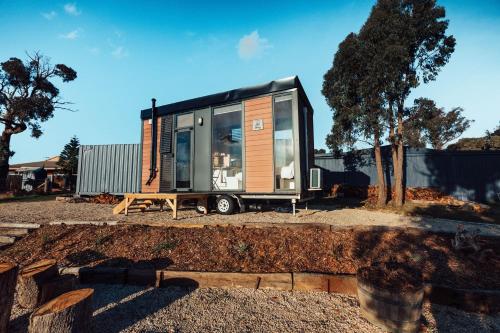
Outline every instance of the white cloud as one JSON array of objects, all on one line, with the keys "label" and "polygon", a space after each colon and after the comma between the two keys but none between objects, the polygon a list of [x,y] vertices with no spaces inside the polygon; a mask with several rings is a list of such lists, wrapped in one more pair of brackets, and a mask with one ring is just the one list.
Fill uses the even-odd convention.
[{"label": "white cloud", "polygon": [[114,58],[118,59],[122,59],[128,56],[128,51],[122,46],[118,46],[114,48],[114,49],[111,53]]},{"label": "white cloud", "polygon": [[78,29],[74,30],[64,34],[60,34],[59,37],[64,39],[71,40],[75,40],[79,37],[81,29]]},{"label": "white cloud", "polygon": [[248,35],[244,35],[239,41],[238,47],[238,54],[241,59],[246,60],[250,60],[254,58],[258,58],[262,56],[265,50],[271,48],[272,46],[266,38],[261,38],[257,30],[256,30]]},{"label": "white cloud", "polygon": [[68,3],[64,5],[64,9],[66,13],[73,16],[77,16],[81,14],[81,11],[77,8],[76,3]]},{"label": "white cloud", "polygon": [[93,55],[99,55],[100,53],[100,48],[96,47],[93,47],[89,49],[89,52]]},{"label": "white cloud", "polygon": [[52,11],[48,12],[41,13],[41,14],[45,19],[50,20],[51,20],[57,16],[57,13],[55,11]]}]

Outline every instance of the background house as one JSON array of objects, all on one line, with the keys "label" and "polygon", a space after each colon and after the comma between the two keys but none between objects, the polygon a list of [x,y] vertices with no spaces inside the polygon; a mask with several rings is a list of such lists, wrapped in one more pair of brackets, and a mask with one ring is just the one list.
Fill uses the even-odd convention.
[{"label": "background house", "polygon": [[59,160],[59,156],[55,156],[45,160],[15,164],[9,166],[9,172],[8,187],[12,190],[23,190],[30,192],[34,190],[38,186],[44,182],[47,177],[56,187],[64,187],[64,175],[59,172],[59,168],[57,164]]}]

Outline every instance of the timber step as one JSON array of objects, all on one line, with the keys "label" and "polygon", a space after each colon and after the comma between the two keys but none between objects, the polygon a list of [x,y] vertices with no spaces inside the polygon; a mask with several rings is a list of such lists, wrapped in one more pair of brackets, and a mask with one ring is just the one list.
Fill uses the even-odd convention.
[{"label": "timber step", "polygon": [[8,243],[4,243],[0,242],[0,250],[1,250],[9,246],[10,245],[12,244]]},{"label": "timber step", "polygon": [[25,228],[0,228],[0,235],[3,236],[23,236],[27,234],[28,234],[29,230]]},{"label": "timber step", "polygon": [[39,224],[31,223],[0,223],[0,249],[3,249],[15,243],[15,241],[27,235],[31,230],[39,228],[40,226]]},{"label": "timber step", "polygon": [[16,241],[16,237],[6,236],[0,236],[0,243],[12,244]]},{"label": "timber step", "polygon": [[40,224],[32,223],[11,223],[1,222],[0,224],[0,228],[19,228],[34,229],[38,229],[40,226]]}]

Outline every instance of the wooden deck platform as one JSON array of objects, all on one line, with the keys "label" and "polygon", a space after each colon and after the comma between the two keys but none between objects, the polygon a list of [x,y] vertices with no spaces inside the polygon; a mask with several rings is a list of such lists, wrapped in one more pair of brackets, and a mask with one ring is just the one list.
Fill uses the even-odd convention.
[{"label": "wooden deck platform", "polygon": [[204,215],[208,213],[208,194],[186,193],[124,193],[124,200],[113,209],[113,214],[117,215],[123,212],[127,216],[130,209],[134,208],[139,209],[143,212],[153,204],[159,202],[160,210],[163,210],[165,202],[172,210],[174,219],[177,219],[177,211],[179,206],[183,200],[196,199],[201,202],[205,209]]}]

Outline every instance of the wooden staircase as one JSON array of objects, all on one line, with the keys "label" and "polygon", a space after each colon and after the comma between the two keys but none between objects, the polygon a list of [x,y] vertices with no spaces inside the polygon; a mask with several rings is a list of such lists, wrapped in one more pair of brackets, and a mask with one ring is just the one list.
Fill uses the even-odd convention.
[{"label": "wooden staircase", "polygon": [[143,212],[150,207],[153,203],[153,201],[148,199],[134,199],[129,201],[128,203],[126,199],[125,199],[113,209],[113,214],[115,215],[119,214],[125,210],[126,207],[129,210],[139,210]]},{"label": "wooden staircase", "polygon": [[139,210],[143,212],[149,208],[154,202],[159,204],[160,208],[160,211],[163,211],[164,205],[168,205],[172,210],[174,219],[177,218],[178,205],[184,200],[191,199],[197,199],[205,208],[205,215],[208,211],[208,194],[186,193],[126,193],[122,202],[119,203],[113,210],[113,214],[116,215],[123,212],[127,216],[130,209],[135,210]]}]

